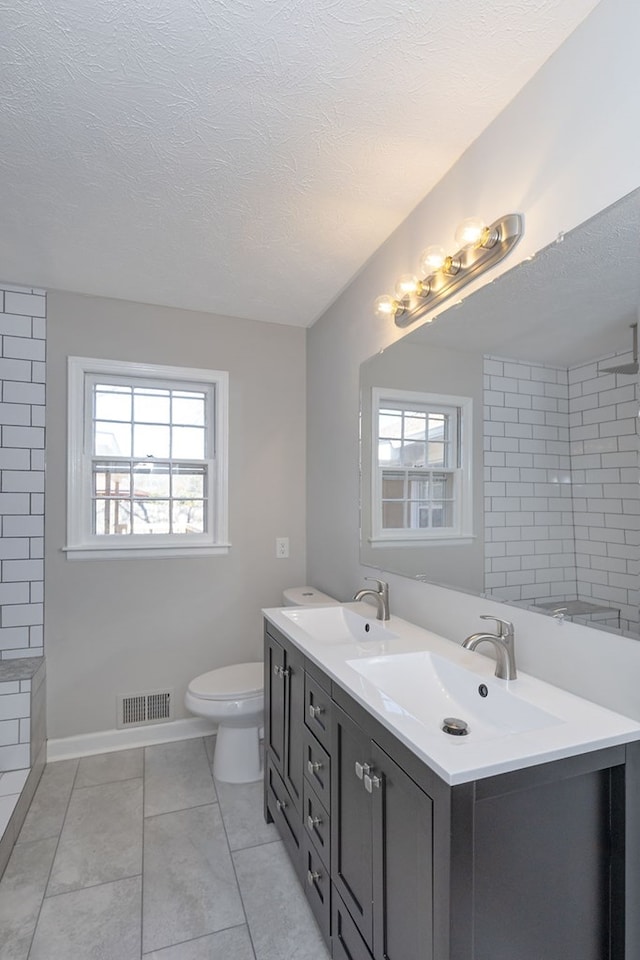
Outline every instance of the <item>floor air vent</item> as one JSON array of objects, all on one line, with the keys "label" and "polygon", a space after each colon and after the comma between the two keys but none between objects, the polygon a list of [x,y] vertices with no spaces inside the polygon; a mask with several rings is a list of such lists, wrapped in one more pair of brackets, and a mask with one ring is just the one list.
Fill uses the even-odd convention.
[{"label": "floor air vent", "polygon": [[164,722],[172,719],[172,710],[173,690],[165,690],[118,697],[117,716],[117,728]]}]

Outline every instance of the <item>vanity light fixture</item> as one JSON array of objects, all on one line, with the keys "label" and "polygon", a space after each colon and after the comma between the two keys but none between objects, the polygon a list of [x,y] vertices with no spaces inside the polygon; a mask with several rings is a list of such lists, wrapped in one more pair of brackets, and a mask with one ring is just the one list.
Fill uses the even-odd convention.
[{"label": "vanity light fixture", "polygon": [[405,273],[398,279],[395,289],[395,296],[383,295],[377,298],[374,305],[376,315],[380,318],[394,317],[397,326],[405,327],[415,322],[437,306],[458,292],[468,283],[505,258],[521,238],[524,228],[522,215],[509,213],[487,227],[479,218],[467,218],[456,228],[455,239],[459,249],[449,256],[442,247],[432,245],[426,248],[420,256],[420,276]]}]

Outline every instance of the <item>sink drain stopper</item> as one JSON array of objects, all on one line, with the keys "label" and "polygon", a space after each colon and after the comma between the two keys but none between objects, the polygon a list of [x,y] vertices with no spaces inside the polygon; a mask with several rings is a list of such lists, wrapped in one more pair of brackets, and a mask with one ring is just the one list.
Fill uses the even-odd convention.
[{"label": "sink drain stopper", "polygon": [[444,732],[453,736],[464,736],[468,734],[469,730],[467,722],[461,719],[449,717],[443,720],[442,728]]}]

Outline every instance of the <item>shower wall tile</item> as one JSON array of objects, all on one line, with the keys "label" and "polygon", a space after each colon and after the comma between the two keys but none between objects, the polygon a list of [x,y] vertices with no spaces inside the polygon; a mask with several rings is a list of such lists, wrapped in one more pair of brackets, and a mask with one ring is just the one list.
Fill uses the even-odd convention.
[{"label": "shower wall tile", "polygon": [[[46,294],[41,290],[0,283],[0,581],[0,661],[27,656],[41,656],[43,652],[43,569],[42,558],[44,470],[45,422],[45,400]],[[32,592],[31,587],[36,585],[40,588]]]},{"label": "shower wall tile", "polygon": [[[570,473],[569,422],[569,388],[566,370],[487,356],[485,360],[485,422],[504,420],[504,432],[499,436],[490,436],[485,462],[489,472],[484,490],[488,501],[485,517],[486,569],[485,588],[497,591],[502,598],[529,604],[539,600],[551,600],[555,592],[576,597],[575,553],[573,543],[571,491],[567,481]],[[494,459],[499,453],[505,458],[501,467]],[[506,546],[504,552],[494,549],[500,542]],[[504,487],[503,495],[497,485],[502,482]],[[506,409],[508,418],[500,416]]]},{"label": "shower wall tile", "polygon": [[[485,357],[485,519],[486,590],[496,590],[502,598],[526,604],[577,599],[613,609],[586,617],[585,623],[599,622],[637,635],[640,630],[638,607],[639,596],[640,490],[638,483],[638,377],[604,371],[613,356],[566,369]],[[616,356],[616,364],[631,360],[631,356]]]}]

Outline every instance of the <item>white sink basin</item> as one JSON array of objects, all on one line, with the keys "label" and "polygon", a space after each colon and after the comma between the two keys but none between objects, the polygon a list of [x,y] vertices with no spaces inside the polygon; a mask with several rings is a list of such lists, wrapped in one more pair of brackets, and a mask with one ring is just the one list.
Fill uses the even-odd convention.
[{"label": "white sink basin", "polygon": [[[386,702],[385,709],[391,713],[405,712],[433,731],[438,730],[447,740],[470,744],[474,742],[540,729],[562,723],[561,718],[517,696],[517,679],[508,688],[503,682],[484,677],[429,651],[347,660],[347,664],[381,692]],[[468,735],[454,736],[443,732],[442,727],[444,718],[456,718],[468,724]]]},{"label": "white sink basin", "polygon": [[287,608],[281,611],[284,616],[315,640],[323,644],[333,644],[387,640],[397,636],[384,626],[382,621],[378,621],[374,618],[367,618],[343,606],[334,606]]}]

